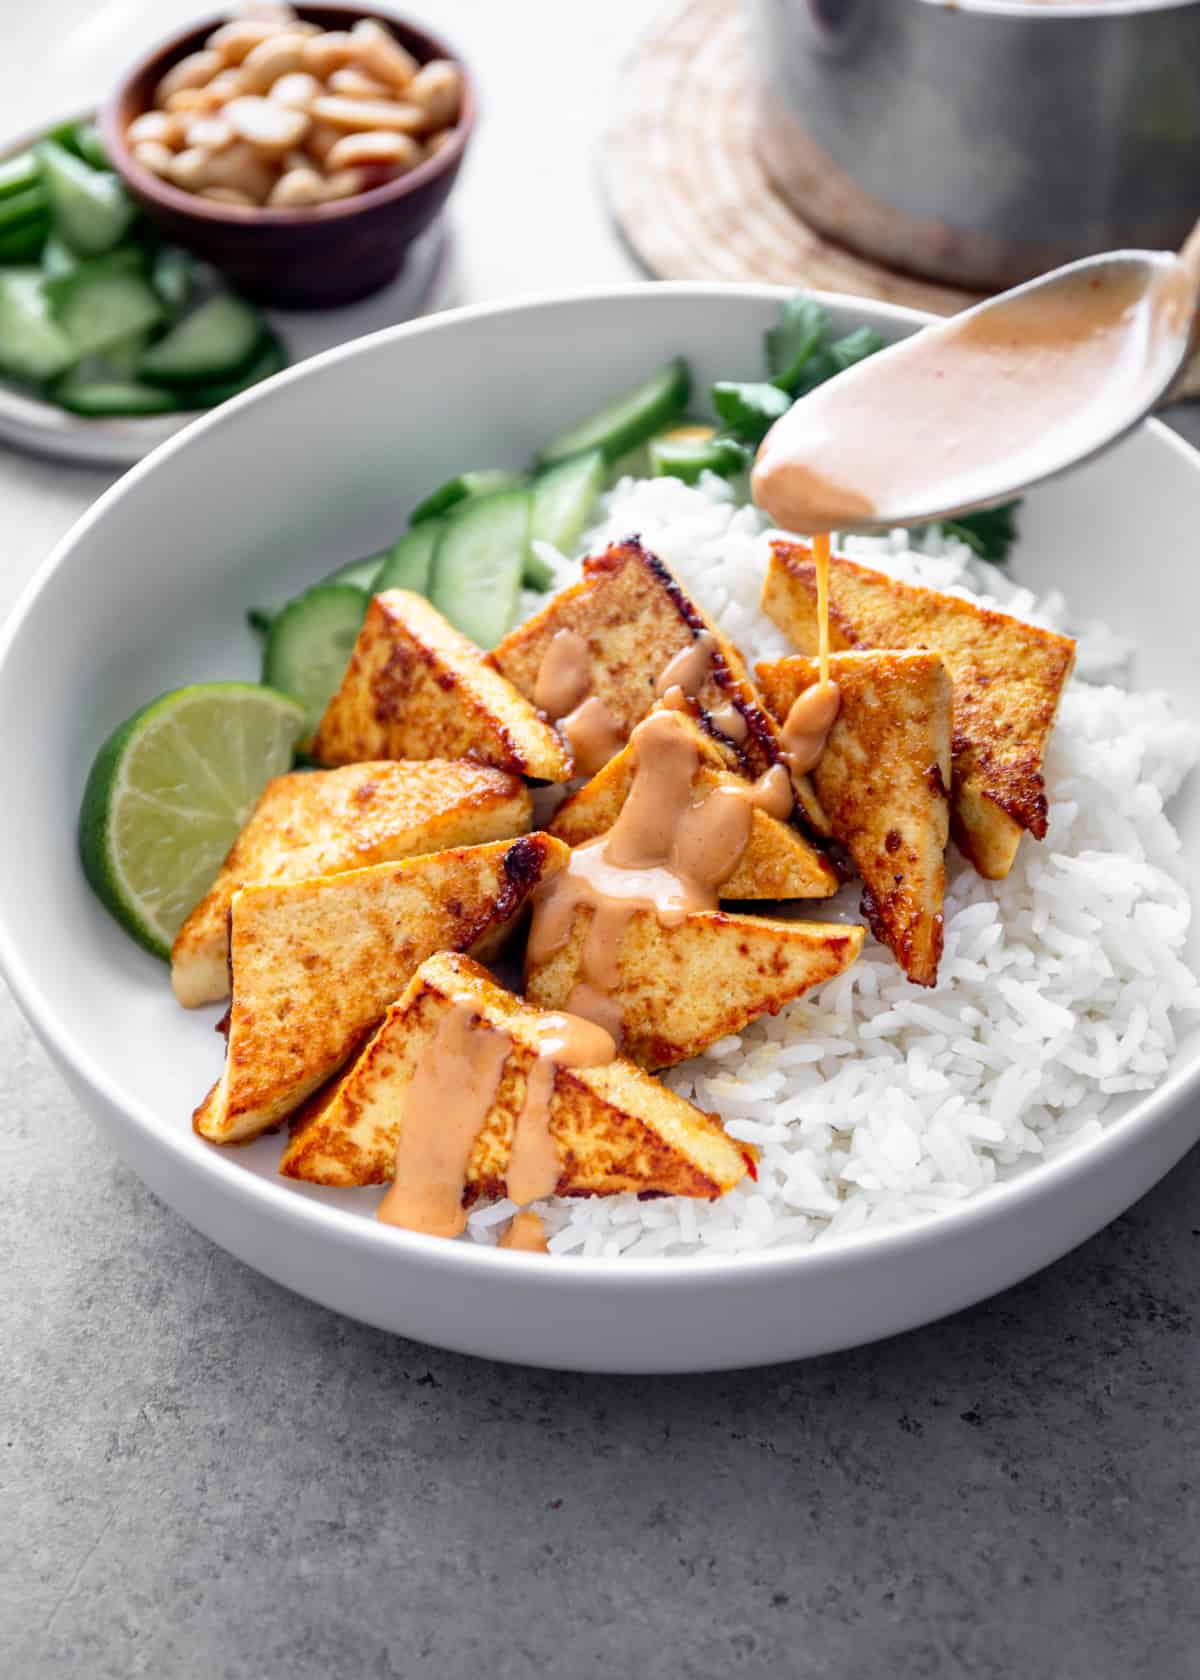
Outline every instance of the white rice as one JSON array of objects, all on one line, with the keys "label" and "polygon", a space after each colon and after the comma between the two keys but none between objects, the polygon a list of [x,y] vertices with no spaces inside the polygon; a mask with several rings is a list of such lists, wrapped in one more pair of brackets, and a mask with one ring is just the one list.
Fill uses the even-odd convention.
[{"label": "white rice", "polygon": [[[957,593],[1079,637],[1078,671],[1064,698],[1048,757],[1049,833],[1041,845],[1026,837],[1006,881],[984,882],[951,848],[940,982],[929,991],[909,984],[888,950],[869,938],[863,956],[844,976],[663,1076],[671,1087],[721,1118],[731,1135],[760,1146],[759,1173],[713,1205],[676,1197],[643,1203],[634,1196],[542,1203],[555,1254],[670,1256],[800,1245],[936,1214],[1013,1172],[1095,1136],[1135,1094],[1155,1087],[1169,1069],[1179,1014],[1200,1009],[1200,985],[1181,959],[1191,908],[1176,871],[1181,842],[1163,808],[1200,755],[1200,732],[1175,717],[1164,693],[1128,693],[1120,683],[1129,650],[1103,625],[1072,626],[1057,592],[1039,599],[957,543],[930,541],[921,552],[899,531],[886,538],[848,538],[841,550],[901,579]],[[768,553],[764,519],[713,477],[696,489],[667,478],[622,481],[608,497],[588,549],[637,532],[752,661],[793,651],[757,604]],[[828,904],[803,906],[803,915],[858,920],[859,885],[854,882]],[[473,1211],[467,1229],[476,1242],[493,1243],[509,1203]],[[560,582],[570,581],[579,563],[554,556]]]}]

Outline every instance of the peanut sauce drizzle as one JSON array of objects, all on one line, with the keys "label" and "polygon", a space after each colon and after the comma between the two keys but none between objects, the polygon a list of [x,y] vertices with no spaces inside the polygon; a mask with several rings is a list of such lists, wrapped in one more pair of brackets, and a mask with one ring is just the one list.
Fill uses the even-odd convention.
[{"label": "peanut sauce drizzle", "polygon": [[[511,1034],[481,1017],[470,997],[453,997],[403,1094],[393,1183],[377,1210],[381,1221],[431,1235],[456,1238],[466,1227],[463,1199],[471,1152],[495,1099],[513,1043]],[[614,1039],[599,1026],[565,1012],[553,1012],[538,1020],[523,1103],[515,1122],[506,1177],[507,1194],[520,1205],[553,1195],[559,1181],[560,1161],[550,1126],[550,1110],[558,1069],[604,1066],[617,1054]],[[545,1251],[545,1232],[535,1214],[518,1214],[500,1246]]]},{"label": "peanut sauce drizzle", "polygon": [[720,886],[733,874],[747,846],[756,807],[775,813],[792,807],[786,770],[776,764],[756,783],[725,782],[701,799],[693,800],[693,784],[701,756],[686,724],[675,709],[664,708],[651,713],[632,733],[634,773],[630,792],[610,831],[572,850],[566,870],[536,892],[527,955],[528,967],[539,967],[569,942],[577,908],[591,909],[591,920],[581,952],[579,980],[568,999],[571,1011],[601,1024],[617,1036],[621,1014],[611,995],[619,981],[619,948],[630,919],[638,909],[653,909],[661,927],[678,926],[690,912],[717,909]]},{"label": "peanut sauce drizzle", "polygon": [[535,680],[534,704],[556,723],[568,744],[577,772],[589,776],[599,771],[624,744],[625,737],[620,725],[604,702],[590,693],[591,683],[590,653],[586,638],[566,627],[556,632],[543,654]]},{"label": "peanut sauce drizzle", "polygon": [[468,995],[453,996],[400,1099],[400,1127],[393,1183],[376,1212],[379,1220],[429,1235],[456,1238],[466,1227],[463,1194],[471,1152],[498,1089],[512,1041],[508,1034],[483,1020]]},{"label": "peanut sauce drizzle", "polygon": [[683,647],[670,659],[657,678],[655,686],[656,697],[663,698],[671,688],[679,687],[687,697],[694,697],[710,675],[716,650],[716,641],[711,632],[706,630],[698,632],[691,642]]}]

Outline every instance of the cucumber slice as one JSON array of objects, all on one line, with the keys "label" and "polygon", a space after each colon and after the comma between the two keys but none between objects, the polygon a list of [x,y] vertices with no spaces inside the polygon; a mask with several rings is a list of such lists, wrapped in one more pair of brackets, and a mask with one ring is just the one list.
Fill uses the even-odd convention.
[{"label": "cucumber slice", "polygon": [[280,371],[288,365],[288,354],[281,341],[274,334],[267,332],[258,352],[242,371],[229,379],[180,386],[176,390],[177,406],[190,409],[201,409],[214,407]]},{"label": "cucumber slice", "polygon": [[36,269],[17,269],[0,275],[0,369],[14,377],[36,383],[44,383],[55,379],[79,360],[78,351],[51,314],[40,271]]},{"label": "cucumber slice", "polygon": [[544,447],[538,458],[539,465],[546,466],[595,448],[602,451],[606,460],[612,462],[662,429],[685,409],[690,390],[690,376],[687,364],[682,358],[675,358],[657,370],[634,389],[615,399],[573,428],[554,439]]},{"label": "cucumber slice", "polygon": [[741,470],[749,460],[749,450],[736,439],[718,433],[710,426],[681,427],[652,440],[649,446],[652,476],[674,476],[687,483],[696,483],[705,470],[727,477]]},{"label": "cucumber slice", "polygon": [[305,707],[309,734],[315,731],[330,700],[340,685],[370,600],[366,592],[347,583],[318,585],[285,605],[271,621],[264,650],[263,683],[294,698]]},{"label": "cucumber slice", "polygon": [[100,255],[116,247],[126,235],[137,214],[137,207],[116,175],[97,170],[53,140],[44,140],[35,149],[57,231],[71,248],[85,256]]},{"label": "cucumber slice", "polygon": [[112,172],[112,164],[104,147],[96,124],[92,122],[79,122],[75,128],[75,149],[82,158],[95,169]]},{"label": "cucumber slice", "polygon": [[188,385],[218,380],[236,373],[248,363],[264,337],[265,327],[261,316],[250,304],[228,292],[210,298],[174,327],[144,355],[139,372],[148,382],[172,385]]},{"label": "cucumber slice", "polygon": [[80,260],[57,234],[52,232],[46,240],[41,253],[41,265],[43,273],[48,280],[56,279],[71,272],[78,267]]},{"label": "cucumber slice", "polygon": [[53,400],[69,411],[85,417],[146,416],[170,412],[176,407],[176,398],[162,389],[134,381],[85,375],[73,370],[51,389]]},{"label": "cucumber slice", "polygon": [[537,475],[532,484],[531,540],[544,540],[568,555],[579,540],[604,483],[606,467],[605,455],[598,449],[567,459]]},{"label": "cucumber slice", "polygon": [[151,271],[152,284],[173,317],[180,315],[192,296],[198,281],[198,265],[188,253],[177,247],[165,246],[154,255]]},{"label": "cucumber slice", "polygon": [[532,497],[527,490],[517,489],[470,501],[446,521],[434,553],[430,598],[435,607],[480,647],[489,648],[499,641],[515,620],[529,535]]},{"label": "cucumber slice", "polygon": [[375,592],[398,588],[424,594],[429,592],[434,555],[445,524],[445,520],[426,520],[403,535],[386,554],[375,584]]},{"label": "cucumber slice", "polygon": [[26,264],[39,260],[50,231],[51,225],[48,217],[43,216],[24,223],[0,236],[0,264]]},{"label": "cucumber slice", "polygon": [[80,356],[103,352],[155,327],[163,318],[163,305],[145,277],[131,270],[131,262],[141,263],[139,252],[115,251],[108,256],[81,263],[75,269],[45,283],[45,289],[58,322],[75,345]]},{"label": "cucumber slice", "polygon": [[[102,360],[104,371],[122,382],[136,382],[136,369],[148,341],[148,333],[140,332],[107,347],[103,354]],[[169,393],[172,407],[178,407],[178,399]]]},{"label": "cucumber slice", "polygon": [[33,187],[41,188],[42,179],[40,166],[32,151],[26,151],[0,162],[0,199]]},{"label": "cucumber slice", "polygon": [[380,553],[350,562],[334,571],[322,580],[322,584],[350,584],[363,590],[369,595],[376,593],[376,581],[390,551]]},{"label": "cucumber slice", "polygon": [[513,487],[520,482],[516,475],[500,469],[478,469],[461,473],[444,483],[417,505],[410,516],[410,525],[415,525],[441,516],[462,502]]},{"label": "cucumber slice", "polygon": [[719,382],[712,387],[713,407],[726,426],[737,438],[750,443],[760,442],[774,422],[792,406],[792,396],[775,384],[751,382]]},{"label": "cucumber slice", "polygon": [[28,188],[0,197],[0,234],[15,231],[23,224],[33,220],[49,221],[48,197],[39,183]]}]

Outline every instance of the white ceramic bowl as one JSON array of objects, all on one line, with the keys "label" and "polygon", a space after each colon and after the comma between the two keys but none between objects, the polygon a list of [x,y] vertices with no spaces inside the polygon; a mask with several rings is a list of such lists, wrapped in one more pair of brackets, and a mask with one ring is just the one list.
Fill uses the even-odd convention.
[{"label": "white ceramic bowl", "polygon": [[[1152,1185],[1200,1135],[1200,1043],[1181,1048],[1170,1077],[1097,1140],[928,1222],[806,1250],[704,1260],[551,1260],[438,1241],[380,1226],[355,1196],[286,1184],[275,1175],[278,1138],[222,1153],[192,1134],[189,1110],[219,1071],[222,1047],[211,1028],[218,1011],[187,1015],[174,1004],[164,967],[131,944],[89,894],[76,860],[75,823],[81,787],[95,746],[118,720],[155,692],[190,680],[253,675],[258,653],[243,613],[392,538],[415,497],[461,465],[525,463],[540,441],[675,351],[690,357],[701,390],[714,377],[758,377],[761,339],[782,295],[776,288],[660,285],[457,312],[357,341],[282,375],[187,429],[114,486],[48,559],[12,616],[0,647],[0,715],[10,720],[0,772],[0,962],[20,1004],[77,1096],[148,1185],[213,1240],[285,1285],[367,1322],[449,1348],[540,1365],[616,1371],[715,1369],[816,1354],[900,1331],[974,1302],[1045,1265],[1100,1228]],[[1196,715],[1200,684],[1189,612],[1200,498],[1200,456],[1152,423],[1103,460],[1029,499],[1015,571],[1041,589],[1061,586],[1079,617],[1103,616],[1138,644],[1137,681],[1170,690],[1184,715]],[[865,319],[895,337],[920,324],[919,316],[880,305],[828,299],[842,331]],[[1200,819],[1195,788],[1175,808],[1192,853]]]}]

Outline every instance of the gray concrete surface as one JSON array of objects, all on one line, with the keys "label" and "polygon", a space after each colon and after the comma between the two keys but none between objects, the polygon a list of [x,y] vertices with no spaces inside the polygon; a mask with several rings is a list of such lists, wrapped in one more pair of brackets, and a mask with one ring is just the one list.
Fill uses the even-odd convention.
[{"label": "gray concrete surface", "polygon": [[209,1680],[458,1680],[462,1676],[706,1680],[729,1676],[1016,1680],[1178,1680],[1200,1674],[1197,1463],[1200,1456],[1200,1152],[1112,1228],[1047,1273],[978,1309],[884,1345],[809,1363],[733,1375],[648,1380],[552,1375],[488,1365],[388,1338],[293,1297],[215,1249],[151,1197],[90,1128],[3,996],[0,1039],[5,1115],[0,1178],[3,1380],[0,1403],[0,1672],[23,1680],[205,1677]]}]

